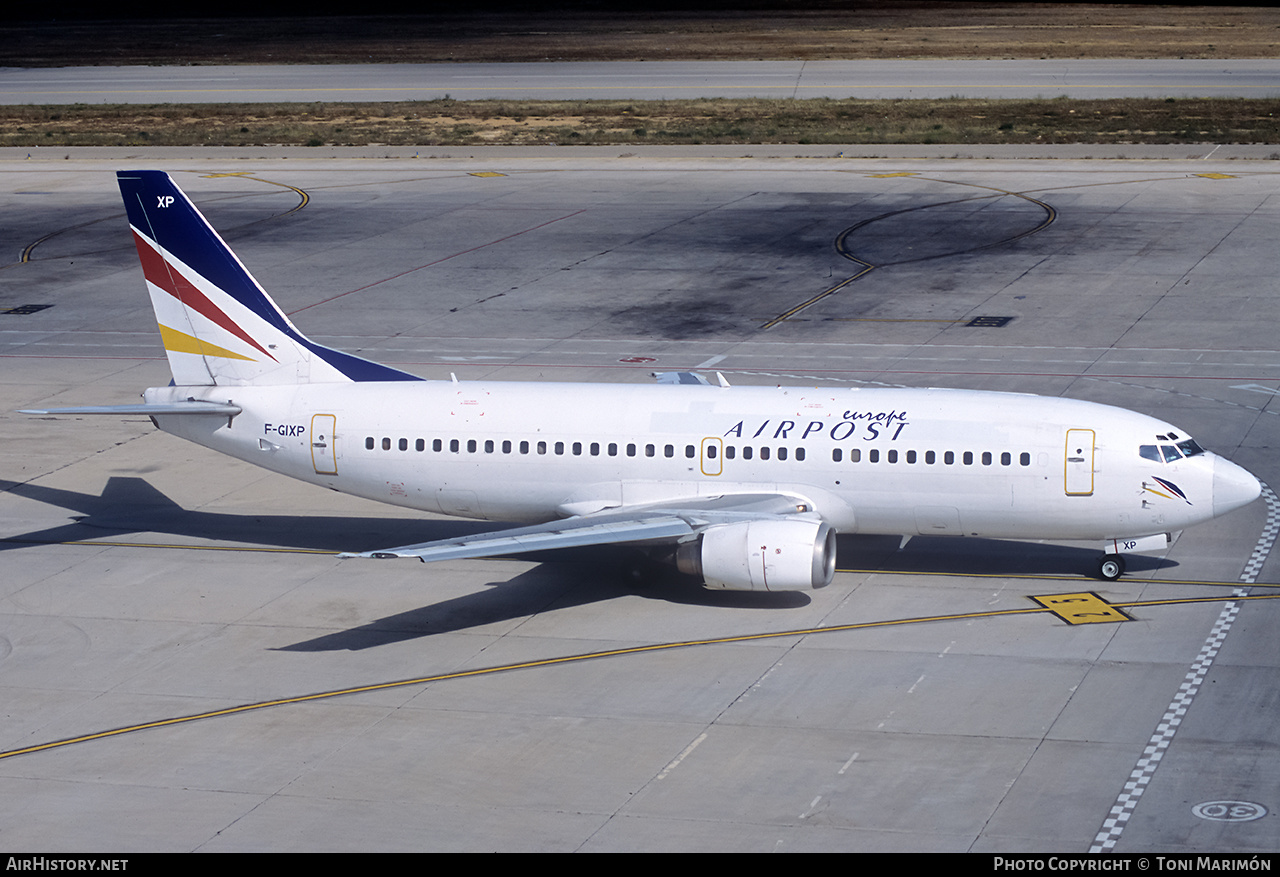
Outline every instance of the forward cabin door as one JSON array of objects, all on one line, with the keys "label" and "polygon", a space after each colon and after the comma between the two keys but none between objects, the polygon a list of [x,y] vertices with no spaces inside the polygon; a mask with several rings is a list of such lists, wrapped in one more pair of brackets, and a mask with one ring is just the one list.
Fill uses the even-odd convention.
[{"label": "forward cabin door", "polygon": [[328,414],[317,414],[312,417],[311,424],[310,443],[314,470],[317,474],[336,475],[336,449],[335,444],[336,416]]},{"label": "forward cabin door", "polygon": [[1094,490],[1095,431],[1090,429],[1069,429],[1066,436],[1064,468],[1064,483],[1065,493],[1070,496],[1090,496]]}]

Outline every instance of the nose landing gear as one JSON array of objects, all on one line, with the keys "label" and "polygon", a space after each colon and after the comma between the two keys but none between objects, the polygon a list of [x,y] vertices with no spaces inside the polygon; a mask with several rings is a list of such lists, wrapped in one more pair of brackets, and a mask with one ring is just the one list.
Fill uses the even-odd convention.
[{"label": "nose landing gear", "polygon": [[1125,570],[1125,562],[1122,556],[1118,554],[1106,554],[1099,560],[1097,572],[1099,577],[1105,580],[1114,581],[1121,577]]}]

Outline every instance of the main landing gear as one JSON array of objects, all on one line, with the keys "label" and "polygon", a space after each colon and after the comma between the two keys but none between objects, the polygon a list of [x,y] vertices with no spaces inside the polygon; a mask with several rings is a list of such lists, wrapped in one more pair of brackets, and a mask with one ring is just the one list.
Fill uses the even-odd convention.
[{"label": "main landing gear", "polygon": [[1099,560],[1097,573],[1099,577],[1105,580],[1114,581],[1121,577],[1125,570],[1125,562],[1122,556],[1118,554],[1106,554]]}]

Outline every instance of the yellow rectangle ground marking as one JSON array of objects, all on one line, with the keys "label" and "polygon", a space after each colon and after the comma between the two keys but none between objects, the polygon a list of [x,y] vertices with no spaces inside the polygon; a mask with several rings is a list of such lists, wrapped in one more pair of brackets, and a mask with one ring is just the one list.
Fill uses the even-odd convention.
[{"label": "yellow rectangle ground marking", "polygon": [[503,177],[507,175],[497,172],[469,172],[469,175],[476,177]]},{"label": "yellow rectangle ground marking", "polygon": [[1233,179],[1238,178],[1234,175],[1212,172],[1208,173],[1198,173],[1194,176],[1211,179]]},{"label": "yellow rectangle ground marking", "polygon": [[1095,593],[1091,592],[1045,595],[1029,595],[1032,600],[1048,609],[1068,624],[1111,623],[1132,620],[1128,615],[1108,603]]}]

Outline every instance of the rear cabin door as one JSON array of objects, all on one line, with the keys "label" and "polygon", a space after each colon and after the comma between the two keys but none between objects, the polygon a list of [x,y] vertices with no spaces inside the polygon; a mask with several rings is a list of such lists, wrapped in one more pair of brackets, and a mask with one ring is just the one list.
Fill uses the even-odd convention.
[{"label": "rear cabin door", "polygon": [[335,445],[336,416],[328,414],[317,414],[312,416],[310,442],[314,471],[318,474],[337,475]]}]

